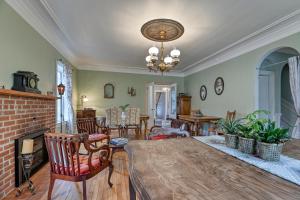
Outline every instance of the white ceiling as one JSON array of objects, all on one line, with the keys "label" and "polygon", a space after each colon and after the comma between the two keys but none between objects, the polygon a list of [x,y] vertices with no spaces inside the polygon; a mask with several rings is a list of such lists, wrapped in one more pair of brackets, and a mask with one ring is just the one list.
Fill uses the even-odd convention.
[{"label": "white ceiling", "polygon": [[295,15],[290,14],[300,9],[300,0],[163,0],[131,0],[129,1],[119,0],[36,0],[29,3],[40,4],[35,6],[43,7],[44,16],[51,17],[64,37],[63,43],[73,54],[73,64],[82,69],[108,69],[122,70],[130,68],[137,68],[146,69],[144,61],[148,48],[155,43],[148,40],[142,36],[140,29],[144,22],[157,18],[169,18],[179,21],[185,27],[185,32],[183,36],[177,40],[166,43],[168,51],[175,46],[181,50],[181,62],[177,68],[179,72],[183,72],[193,67],[201,61],[206,60],[222,50],[227,49],[238,41],[242,41],[248,39]]}]

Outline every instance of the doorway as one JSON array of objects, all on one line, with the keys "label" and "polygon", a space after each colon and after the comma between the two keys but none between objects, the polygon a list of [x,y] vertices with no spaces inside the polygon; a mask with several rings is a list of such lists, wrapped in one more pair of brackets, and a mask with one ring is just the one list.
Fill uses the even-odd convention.
[{"label": "doorway", "polygon": [[289,58],[299,54],[295,49],[287,47],[283,47],[275,50],[266,55],[259,66],[258,71],[258,89],[257,108],[261,110],[266,110],[270,112],[268,118],[275,121],[277,125],[282,127],[286,127],[290,124],[294,124],[294,120],[292,116],[296,114],[293,104],[290,100],[292,100],[289,84],[288,59]]},{"label": "doorway", "polygon": [[152,83],[147,84],[146,89],[146,95],[147,93],[146,102],[147,107],[146,109],[148,114],[150,118],[149,123],[150,126],[155,126],[153,125],[161,126],[163,121],[170,118],[176,118],[176,109],[177,103],[176,105],[177,91],[177,84],[160,84],[152,82]]}]

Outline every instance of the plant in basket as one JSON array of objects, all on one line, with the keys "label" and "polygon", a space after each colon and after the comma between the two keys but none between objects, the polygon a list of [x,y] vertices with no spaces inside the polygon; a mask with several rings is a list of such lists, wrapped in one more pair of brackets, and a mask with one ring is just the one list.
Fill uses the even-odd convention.
[{"label": "plant in basket", "polygon": [[283,144],[289,139],[289,133],[288,135],[289,129],[287,128],[277,128],[274,121],[268,120],[267,121],[267,122],[263,124],[263,126],[261,132],[259,133],[257,138],[258,142],[258,149],[259,149],[258,153],[259,157],[265,160],[272,161],[279,161],[280,159],[280,155],[282,151]]},{"label": "plant in basket", "polygon": [[240,119],[238,120],[230,120],[220,119],[218,123],[219,127],[223,130],[225,136],[225,140],[226,146],[230,147],[231,148],[235,148],[236,150],[237,146],[238,138],[237,134],[239,129],[238,128],[240,124]]},{"label": "plant in basket", "polygon": [[255,152],[255,140],[260,132],[263,126],[267,119],[261,118],[258,117],[259,114],[268,114],[268,112],[263,110],[258,110],[254,112],[247,115],[243,120],[239,127],[239,134],[238,132],[239,138],[239,143],[238,148],[241,152],[245,153],[252,154]]}]

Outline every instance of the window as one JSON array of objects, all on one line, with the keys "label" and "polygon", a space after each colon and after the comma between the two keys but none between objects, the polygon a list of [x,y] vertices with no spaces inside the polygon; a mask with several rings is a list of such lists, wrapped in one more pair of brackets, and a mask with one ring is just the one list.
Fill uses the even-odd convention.
[{"label": "window", "polygon": [[[56,122],[59,123],[67,121],[69,116],[67,106],[67,98],[66,91],[64,95],[62,95],[62,105],[61,104],[61,102],[59,99],[56,103],[57,105],[56,108]],[[56,75],[56,86],[62,83],[66,86],[66,75],[64,63],[61,61],[57,61]],[[62,106],[62,112],[63,115],[61,116],[61,105]],[[58,92],[57,95],[58,97]]]}]

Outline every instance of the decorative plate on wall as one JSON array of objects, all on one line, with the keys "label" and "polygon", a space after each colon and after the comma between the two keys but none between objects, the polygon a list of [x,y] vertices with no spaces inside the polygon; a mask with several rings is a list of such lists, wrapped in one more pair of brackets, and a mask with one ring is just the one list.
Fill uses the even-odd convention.
[{"label": "decorative plate on wall", "polygon": [[217,95],[221,95],[223,93],[224,89],[224,81],[222,77],[218,77],[215,81],[214,86],[215,92]]},{"label": "decorative plate on wall", "polygon": [[206,98],[207,96],[207,89],[205,85],[202,85],[200,88],[200,97],[203,102]]}]

